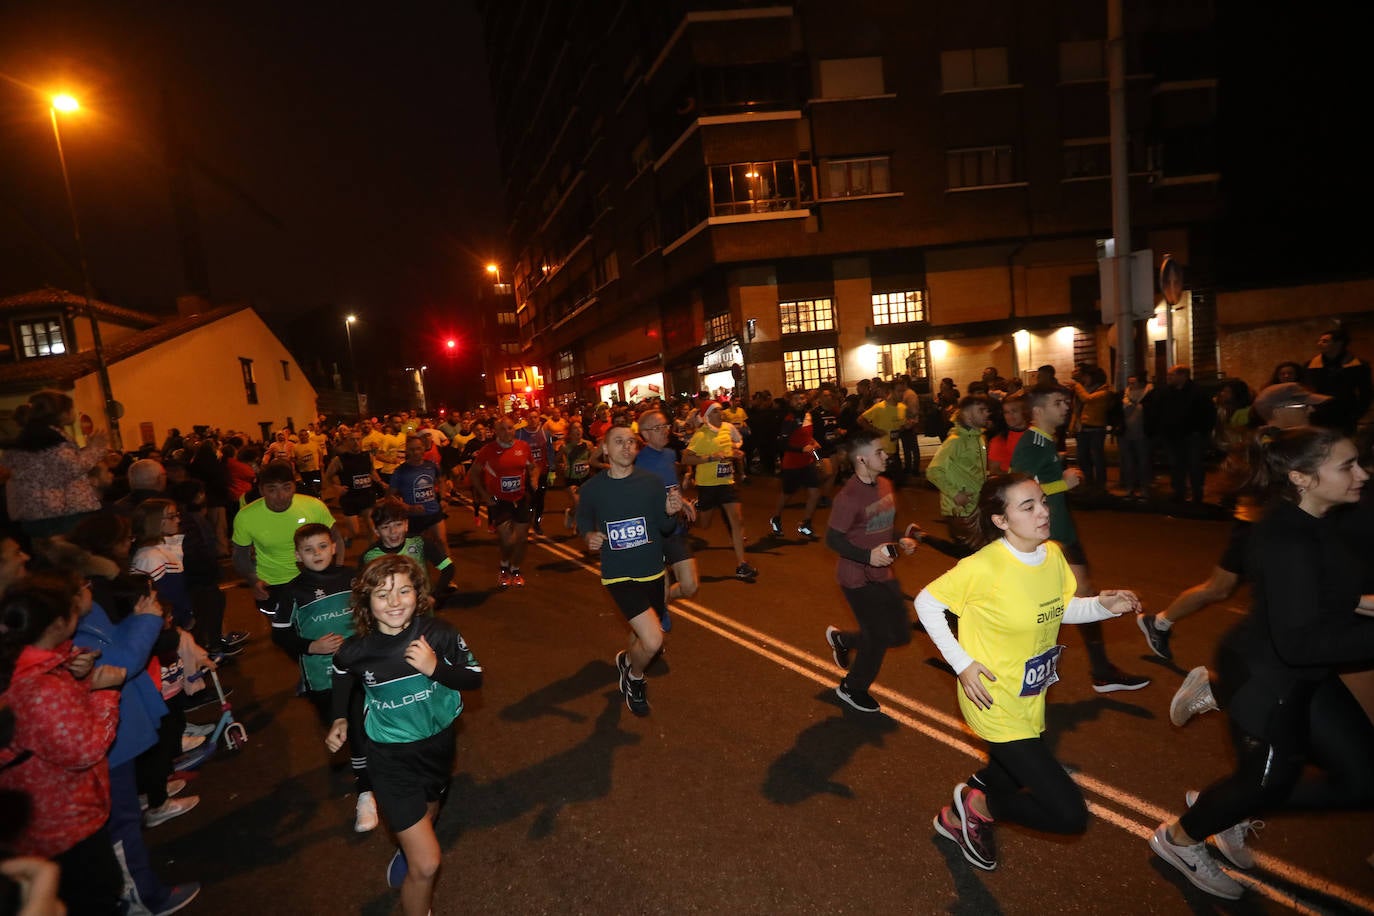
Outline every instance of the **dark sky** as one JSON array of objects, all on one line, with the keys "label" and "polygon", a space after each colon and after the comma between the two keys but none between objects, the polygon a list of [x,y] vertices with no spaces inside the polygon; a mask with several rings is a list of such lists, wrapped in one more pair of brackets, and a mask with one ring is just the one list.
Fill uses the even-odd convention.
[{"label": "dark sky", "polygon": [[359,336],[399,338],[422,351],[450,330],[463,330],[487,259],[500,254],[503,206],[478,18],[469,0],[386,5],[299,3],[62,2],[12,0],[0,5],[0,292],[2,296],[47,284],[80,290],[47,107],[47,92],[67,87],[86,109],[62,121],[63,138],[96,289],[117,303],[165,311],[186,287],[174,224],[160,123],[166,97],[188,155],[213,301],[249,299],[274,320],[299,315],[327,303],[362,316]]}]

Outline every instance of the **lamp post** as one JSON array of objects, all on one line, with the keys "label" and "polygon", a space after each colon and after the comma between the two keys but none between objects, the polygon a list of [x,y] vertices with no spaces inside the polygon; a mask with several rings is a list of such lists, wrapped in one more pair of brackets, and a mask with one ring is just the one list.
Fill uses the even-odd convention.
[{"label": "lamp post", "polygon": [[73,97],[63,94],[52,97],[50,108],[50,116],[70,215],[82,274],[86,312],[90,325],[99,381],[101,388],[111,447],[122,451],[122,439],[119,426],[119,416],[122,412],[121,406],[115,401],[104,352],[100,328],[93,308],[94,292],[79,226],[79,221],[64,154],[57,115],[59,111],[67,113],[79,110],[79,104]]},{"label": "lamp post", "polygon": [[362,414],[360,387],[357,371],[351,334],[352,325],[358,320],[354,314],[348,314],[344,320],[346,331],[351,372],[354,384],[355,404],[355,414],[357,418],[361,418]]}]

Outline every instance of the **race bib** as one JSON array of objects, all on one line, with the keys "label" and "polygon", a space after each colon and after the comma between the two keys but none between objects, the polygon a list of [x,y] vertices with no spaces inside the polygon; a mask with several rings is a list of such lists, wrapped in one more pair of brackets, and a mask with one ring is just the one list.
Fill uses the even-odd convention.
[{"label": "race bib", "polygon": [[415,488],[414,492],[415,502],[418,504],[435,501],[435,491],[433,486],[420,486]]},{"label": "race bib", "polygon": [[1020,694],[1021,698],[1038,695],[1058,680],[1057,664],[1064,646],[1056,645],[1045,652],[1030,659],[1026,662]]},{"label": "race bib", "polygon": [[588,462],[575,462],[572,467],[572,476],[577,477],[584,477],[589,474],[590,466]]},{"label": "race bib", "polygon": [[612,550],[622,550],[642,546],[649,543],[649,539],[646,522],[643,517],[623,520],[607,523],[607,542]]},{"label": "race bib", "polygon": [[716,468],[716,476],[718,480],[723,479],[733,479],[734,469],[733,461],[718,461]]},{"label": "race bib", "polygon": [[501,493],[517,493],[523,490],[524,480],[523,476],[509,476],[500,478]]},{"label": "race bib", "polygon": [[356,474],[352,476],[352,489],[357,490],[365,490],[372,488],[372,480],[370,475],[364,474]]}]

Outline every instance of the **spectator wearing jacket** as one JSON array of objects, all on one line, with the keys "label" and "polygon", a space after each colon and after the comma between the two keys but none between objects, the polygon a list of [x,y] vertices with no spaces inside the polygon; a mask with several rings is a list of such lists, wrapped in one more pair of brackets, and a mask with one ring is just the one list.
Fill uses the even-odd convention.
[{"label": "spectator wearing jacket", "polygon": [[1349,353],[1349,333],[1344,327],[1338,327],[1320,335],[1317,346],[1318,351],[1305,368],[1302,381],[1312,390],[1332,398],[1314,413],[1313,423],[1343,430],[1351,435],[1374,399],[1374,385],[1369,364]]},{"label": "spectator wearing jacket", "polygon": [[1173,499],[1178,502],[1187,501],[1189,486],[1193,502],[1202,503],[1205,478],[1204,456],[1206,444],[1215,425],[1215,414],[1212,402],[1191,378],[1190,368],[1180,364],[1169,369],[1166,386],[1155,391],[1152,399],[1155,411],[1156,429],[1170,456]]},{"label": "spectator wearing jacket", "polygon": [[91,469],[105,458],[107,451],[103,432],[91,434],[84,448],[77,446],[65,431],[74,421],[74,402],[62,392],[44,390],[35,393],[17,413],[24,417],[19,437],[6,445],[2,460],[10,475],[6,488],[8,514],[30,538],[64,533],[85,516],[100,509],[100,500],[88,476]]}]

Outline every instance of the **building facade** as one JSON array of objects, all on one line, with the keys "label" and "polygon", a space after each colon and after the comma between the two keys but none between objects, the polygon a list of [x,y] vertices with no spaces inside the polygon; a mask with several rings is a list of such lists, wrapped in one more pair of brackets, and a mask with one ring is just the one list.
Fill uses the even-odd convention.
[{"label": "building facade", "polygon": [[[509,209],[510,280],[522,363],[538,367],[550,398],[622,399],[738,387],[771,391],[901,373],[966,383],[987,366],[1022,377],[1042,363],[1111,365],[1117,335],[1101,320],[1098,243],[1111,235],[1105,2],[985,0],[959,4],[896,4],[871,0],[758,4],[669,0],[649,4],[615,0],[481,2]],[[1217,80],[1210,71],[1210,5],[1127,3],[1128,119],[1133,248],[1171,254],[1188,265],[1192,295],[1172,312],[1169,334],[1163,307],[1133,335],[1146,366],[1175,357],[1215,376],[1218,352],[1207,284],[1219,178],[1214,135]]]}]

